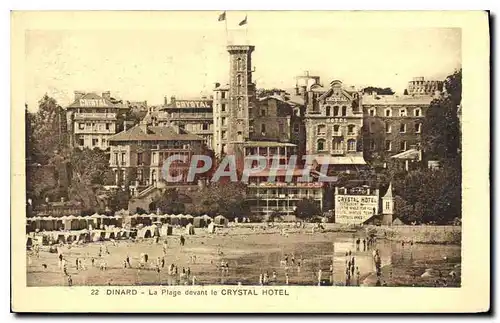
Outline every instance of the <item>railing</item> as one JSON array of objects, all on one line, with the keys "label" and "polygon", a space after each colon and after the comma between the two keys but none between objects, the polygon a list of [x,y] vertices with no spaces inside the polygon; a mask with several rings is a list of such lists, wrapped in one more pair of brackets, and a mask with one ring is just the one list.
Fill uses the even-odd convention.
[{"label": "railing", "polygon": [[97,118],[102,119],[116,119],[117,115],[116,113],[75,113],[74,116],[75,119],[84,119],[88,118],[97,119]]},{"label": "railing", "polygon": [[181,114],[175,113],[163,113],[158,115],[159,120],[160,119],[212,119],[214,114],[210,113],[185,113]]},{"label": "railing", "polygon": [[344,150],[340,149],[335,149],[331,151],[331,154],[334,155],[343,155],[345,154]]}]

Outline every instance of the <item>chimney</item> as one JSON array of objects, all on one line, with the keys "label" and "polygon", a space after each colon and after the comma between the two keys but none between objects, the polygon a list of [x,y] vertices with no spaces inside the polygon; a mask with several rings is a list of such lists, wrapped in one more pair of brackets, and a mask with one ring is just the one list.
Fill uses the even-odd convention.
[{"label": "chimney", "polygon": [[140,122],[139,125],[140,128],[143,132],[147,134],[147,132],[148,126],[146,121],[144,120]]},{"label": "chimney", "polygon": [[168,97],[166,96],[164,96],[164,105],[167,106],[168,104]]},{"label": "chimney", "polygon": [[127,129],[127,124],[126,120],[123,121],[123,126],[125,132]]},{"label": "chimney", "polygon": [[74,91],[74,93],[75,101],[80,99],[81,98],[85,95],[85,92],[79,91]]},{"label": "chimney", "polygon": [[111,91],[107,91],[102,93],[102,97],[105,99],[110,100],[111,97],[110,92]]},{"label": "chimney", "polygon": [[171,96],[170,99],[170,104],[173,104],[171,105],[175,104],[176,99],[175,96]]}]

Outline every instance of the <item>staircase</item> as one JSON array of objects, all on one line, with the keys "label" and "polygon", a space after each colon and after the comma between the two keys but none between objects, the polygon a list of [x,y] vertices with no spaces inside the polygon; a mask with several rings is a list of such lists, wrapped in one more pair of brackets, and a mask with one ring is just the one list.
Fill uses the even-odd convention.
[{"label": "staircase", "polygon": [[154,185],[152,185],[141,191],[135,196],[130,199],[128,207],[129,212],[134,214],[138,208],[144,209],[145,211],[149,211],[149,205],[157,200],[162,194],[161,190]]}]

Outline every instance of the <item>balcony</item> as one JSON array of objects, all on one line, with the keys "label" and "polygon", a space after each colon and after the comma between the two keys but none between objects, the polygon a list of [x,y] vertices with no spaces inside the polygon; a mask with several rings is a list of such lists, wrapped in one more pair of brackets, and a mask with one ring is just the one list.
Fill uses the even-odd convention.
[{"label": "balcony", "polygon": [[75,113],[74,115],[74,119],[77,120],[116,120],[118,114],[114,113]]},{"label": "balcony", "polygon": [[74,132],[76,134],[115,134],[115,129],[101,129],[85,127],[84,129],[80,129],[79,127],[75,127]]},{"label": "balcony", "polygon": [[213,118],[213,114],[211,113],[201,113],[198,112],[194,113],[163,113],[158,116],[158,119],[161,120],[167,119],[170,120],[212,120]]},{"label": "balcony", "polygon": [[342,136],[342,132],[340,131],[333,131],[332,134],[332,136],[336,137],[340,137]]},{"label": "balcony", "polygon": [[332,155],[343,155],[345,154],[344,150],[340,149],[333,149],[331,152]]}]

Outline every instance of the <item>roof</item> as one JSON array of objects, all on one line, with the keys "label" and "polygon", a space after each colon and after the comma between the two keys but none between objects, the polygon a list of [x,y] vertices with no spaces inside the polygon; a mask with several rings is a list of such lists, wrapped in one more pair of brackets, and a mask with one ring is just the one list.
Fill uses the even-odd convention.
[{"label": "roof", "polygon": [[334,165],[366,165],[366,163],[363,157],[361,156],[351,156],[353,157],[347,156],[318,156],[314,158],[316,162],[321,165],[325,164]]},{"label": "roof", "polygon": [[296,145],[291,143],[278,142],[270,141],[248,141],[244,143],[245,148],[246,147],[296,147]]},{"label": "roof", "polygon": [[144,131],[144,127],[140,125],[136,125],[136,126],[126,131],[121,132],[109,138],[108,141],[164,141],[168,140],[189,141],[203,141],[203,138],[193,134],[179,128],[180,134],[173,127],[159,126],[148,126],[146,132]]},{"label": "roof", "polygon": [[[86,108],[121,108],[122,106],[118,104],[114,104],[109,100],[100,96],[95,93],[87,93],[81,97],[77,99],[71,104],[67,107],[70,108],[81,108],[79,107]],[[99,100],[98,102],[95,106],[83,105],[81,100]]]},{"label": "roof", "polygon": [[418,104],[429,105],[435,98],[431,96],[423,96],[401,95],[362,95],[362,105],[388,105],[392,104],[397,105],[420,105]]},{"label": "roof", "polygon": [[390,157],[396,159],[413,160],[419,160],[421,159],[421,155],[419,150],[415,149],[410,149],[408,150],[392,156]]},{"label": "roof", "polygon": [[391,198],[393,197],[392,190],[392,182],[390,182],[389,186],[384,196],[382,197],[385,198]]}]

